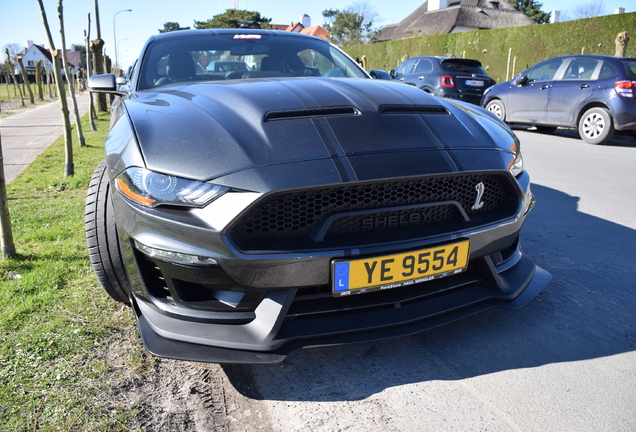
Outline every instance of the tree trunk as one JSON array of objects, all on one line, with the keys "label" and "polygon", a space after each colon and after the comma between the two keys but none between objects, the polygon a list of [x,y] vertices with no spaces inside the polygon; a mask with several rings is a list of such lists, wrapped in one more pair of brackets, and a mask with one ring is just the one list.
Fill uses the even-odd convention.
[{"label": "tree trunk", "polygon": [[40,11],[47,36],[53,60],[53,66],[56,84],[58,91],[64,127],[65,149],[65,160],[64,175],[65,177],[74,175],[73,153],[71,127],[65,90],[59,62],[59,57],[63,52],[56,49],[51,34],[45,11],[43,4],[43,0],[38,0]]},{"label": "tree trunk", "polygon": [[43,61],[39,60],[35,62],[36,66],[36,84],[38,92],[38,96],[40,100],[44,100],[43,96],[42,77],[42,66],[41,68],[42,62]]},{"label": "tree trunk", "polygon": [[10,218],[6,188],[6,184],[4,172],[1,138],[1,133],[0,135],[0,249],[1,247],[0,253],[2,257],[12,257],[16,255],[15,246],[13,240],[12,230]]},{"label": "tree trunk", "polygon": [[65,38],[63,14],[63,6],[62,4],[63,0],[59,0],[58,5],[58,15],[60,23],[60,29],[62,44],[62,63],[64,67],[65,73],[69,82],[69,86],[71,95],[76,123],[76,130],[77,130],[79,146],[84,147],[85,143],[81,125],[81,121],[77,104],[73,82],[70,69],[65,54]]},{"label": "tree trunk", "polygon": [[[104,41],[100,39],[96,39],[90,43],[90,48],[92,52],[94,74],[104,74],[104,59],[102,54],[102,50],[104,43]],[[107,112],[107,108],[106,93],[97,93],[98,107],[99,112]]]},{"label": "tree trunk", "polygon": [[[91,24],[90,15],[89,11],[87,18],[87,31],[84,31],[84,39],[86,48],[86,63],[87,77],[87,81],[91,74],[91,62],[92,64],[91,55],[91,50],[89,49],[90,31],[90,22]],[[90,125],[92,132],[97,130],[94,120],[94,115],[93,94],[89,90],[89,119]]]},{"label": "tree trunk", "polygon": [[35,104],[33,91],[32,91],[30,83],[27,76],[26,71],[24,67],[23,62],[21,58],[18,58],[17,60],[19,64],[22,78],[27,89],[29,94],[30,103]]},{"label": "tree trunk", "polygon": [[7,58],[6,65],[7,63],[7,68],[12,79],[14,84],[14,95],[16,92],[16,88],[19,93],[20,100],[23,107],[25,106],[24,100],[23,99],[22,92],[18,84],[14,74],[13,65],[10,61],[9,59],[10,57],[8,49],[4,49],[7,56]]},{"label": "tree trunk", "polygon": [[629,40],[629,36],[627,31],[626,31],[617,34],[615,41],[616,46],[615,57],[624,57],[626,52],[627,46]]}]

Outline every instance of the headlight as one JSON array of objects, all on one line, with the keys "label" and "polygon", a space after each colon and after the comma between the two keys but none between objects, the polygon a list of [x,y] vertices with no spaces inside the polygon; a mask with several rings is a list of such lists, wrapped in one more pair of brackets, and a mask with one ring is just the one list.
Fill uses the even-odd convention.
[{"label": "headlight", "polygon": [[521,174],[524,170],[523,158],[520,152],[517,152],[515,157],[511,162],[509,168],[508,168],[512,175],[516,177]]},{"label": "headlight", "polygon": [[226,192],[228,188],[212,184],[180,178],[173,176],[158,173],[137,167],[132,167],[121,173],[116,179],[115,184],[120,193],[134,202],[147,207],[155,207],[161,205],[170,205],[194,207],[203,207]]}]

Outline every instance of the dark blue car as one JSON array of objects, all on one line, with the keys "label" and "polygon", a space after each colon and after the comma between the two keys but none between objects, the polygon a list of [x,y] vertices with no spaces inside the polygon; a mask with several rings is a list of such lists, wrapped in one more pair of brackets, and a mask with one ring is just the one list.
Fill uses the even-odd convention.
[{"label": "dark blue car", "polygon": [[603,144],[610,140],[616,131],[623,131],[636,135],[636,103],[635,99],[636,79],[636,58],[624,58],[596,55],[572,55],[548,59],[525,70],[510,81],[493,86],[484,93],[481,103],[487,110],[506,122],[534,125],[539,132],[550,133],[560,126],[578,128],[581,138],[586,142],[592,144]]}]

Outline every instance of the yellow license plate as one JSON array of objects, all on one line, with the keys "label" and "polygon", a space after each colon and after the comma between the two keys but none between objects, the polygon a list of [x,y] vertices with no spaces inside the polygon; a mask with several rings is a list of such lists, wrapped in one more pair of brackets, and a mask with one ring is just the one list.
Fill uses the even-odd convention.
[{"label": "yellow license plate", "polygon": [[353,294],[402,287],[462,272],[468,265],[470,245],[470,241],[466,240],[460,242],[409,252],[355,260],[334,260],[332,264],[333,286],[332,294],[336,297]]}]

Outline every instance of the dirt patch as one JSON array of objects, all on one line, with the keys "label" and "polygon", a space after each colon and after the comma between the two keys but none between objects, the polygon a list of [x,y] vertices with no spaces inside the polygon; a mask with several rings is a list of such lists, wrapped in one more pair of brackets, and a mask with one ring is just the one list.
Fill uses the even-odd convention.
[{"label": "dirt patch", "polygon": [[[108,397],[118,406],[137,413],[127,426],[129,430],[184,432],[223,431],[270,432],[272,422],[268,409],[251,383],[252,378],[248,367],[232,367],[233,383],[240,374],[240,390],[236,389],[220,365],[154,358],[142,347],[140,338],[133,337],[115,340],[102,352],[110,370],[114,385]],[[137,369],[130,365],[131,358],[142,366]]]}]

